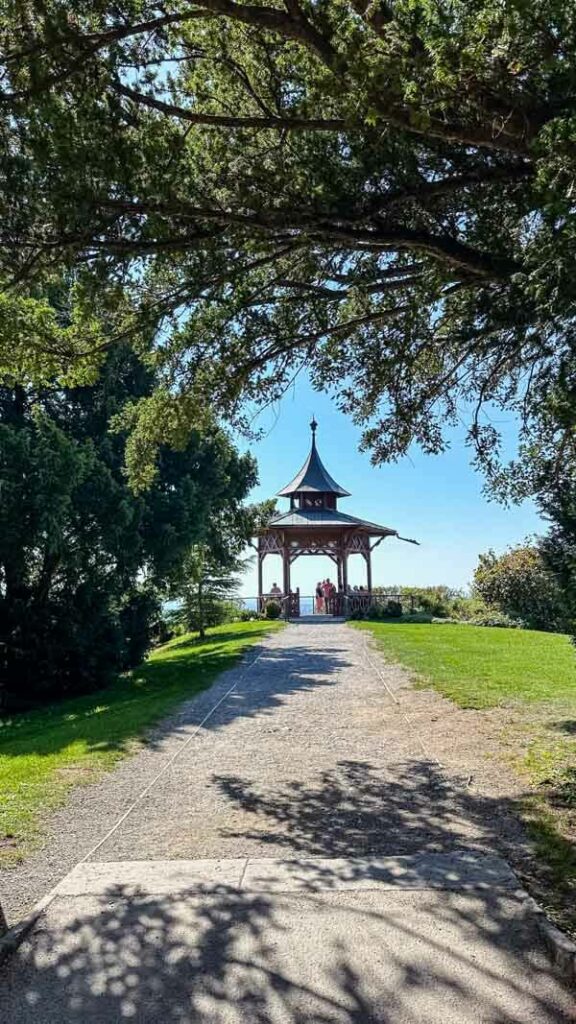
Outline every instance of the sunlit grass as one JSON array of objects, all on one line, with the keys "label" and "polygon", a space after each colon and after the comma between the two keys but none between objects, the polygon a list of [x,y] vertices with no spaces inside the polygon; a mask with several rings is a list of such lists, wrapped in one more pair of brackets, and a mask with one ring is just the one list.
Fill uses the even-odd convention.
[{"label": "sunlit grass", "polygon": [[462,707],[487,708],[513,700],[530,701],[576,698],[576,651],[567,636],[528,630],[506,629],[454,624],[358,623],[352,624],[357,628],[369,630],[388,655],[401,662]]}]

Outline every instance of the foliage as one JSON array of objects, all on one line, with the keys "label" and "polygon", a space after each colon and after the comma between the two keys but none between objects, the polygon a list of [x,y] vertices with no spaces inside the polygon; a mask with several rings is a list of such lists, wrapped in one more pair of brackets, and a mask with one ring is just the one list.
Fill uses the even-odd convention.
[{"label": "foliage", "polygon": [[402,616],[403,611],[402,604],[397,601],[389,600],[386,605],[384,611],[386,617],[394,618],[398,618]]},{"label": "foliage", "polygon": [[[174,617],[187,630],[198,631],[201,638],[205,636],[207,628],[230,622],[238,615],[238,605],[233,602],[237,595],[239,584],[238,575],[243,567],[243,563],[233,552],[234,538],[221,537],[219,544],[219,557],[215,557],[210,548],[203,544],[194,546],[186,553],[176,584],[172,590],[172,595],[179,598],[181,603]],[[226,543],[230,545],[229,550],[224,555],[223,548]],[[240,542],[249,539],[249,534],[240,538]]]},{"label": "foliage", "polygon": [[539,550],[545,566],[553,576],[561,590],[567,622],[566,627],[576,641],[576,479],[573,466],[571,475],[564,475],[561,481],[557,479],[554,471],[546,473],[539,502],[542,513],[553,521],[546,536],[539,540]]},{"label": "foliage", "polygon": [[526,623],[520,619],[512,617],[499,609],[493,608],[491,609],[487,608],[483,611],[478,611],[467,620],[470,624],[489,627],[510,628],[524,628]]},{"label": "foliage", "polygon": [[373,603],[364,611],[361,609],[353,612],[350,617],[356,620],[361,620],[363,619],[376,621],[389,618],[402,618],[403,610],[401,602],[394,600],[389,600],[385,604]]},{"label": "foliage", "polygon": [[456,624],[518,629],[525,628],[525,623],[521,620],[512,618],[505,613],[494,607],[482,606],[482,608],[461,618],[456,618],[434,617],[431,621],[437,624]]},{"label": "foliage", "polygon": [[276,601],[271,600],[267,602],[265,608],[265,615],[266,619],[270,620],[274,620],[279,618],[281,614],[282,610],[281,604]]},{"label": "foliage", "polygon": [[499,610],[512,619],[523,620],[532,628],[560,632],[565,631],[567,626],[566,608],[562,593],[557,581],[545,564],[539,549],[534,546],[525,545],[510,549],[499,557],[492,551],[480,556],[479,563],[474,575],[474,587],[476,594],[482,598],[490,608]]},{"label": "foliage", "polygon": [[21,861],[38,839],[46,811],[63,802],[71,786],[93,781],[101,771],[112,768],[118,760],[133,751],[135,742],[141,740],[145,731],[177,704],[210,685],[219,673],[231,667],[246,649],[277,624],[254,623],[232,624],[213,631],[204,642],[186,635],[152,653],[143,666],[119,679],[108,689],[72,699],[28,713],[0,720],[0,865],[7,866]]},{"label": "foliage", "polygon": [[[253,403],[268,403],[284,391],[301,366],[308,366],[315,387],[335,392],[339,403],[364,430],[363,441],[377,461],[400,457],[416,441],[427,453],[443,450],[445,428],[469,409],[469,443],[496,493],[517,496],[538,489],[538,463],[554,456],[559,479],[575,456],[574,221],[576,26],[570,4],[554,0],[523,3],[399,0],[389,3],[295,0],[283,5],[209,0],[199,7],[175,0],[167,10],[144,0],[95,5],[84,0],[47,0],[42,5],[5,3],[3,21],[1,278],[7,289],[0,310],[0,362],[15,379],[40,380],[57,372],[95,374],[102,358],[102,323],[117,337],[156,335],[157,388],[131,409],[128,459],[133,476],[147,482],[159,444],[181,444],[191,426],[203,429],[210,404],[247,430]],[[487,404],[516,411],[522,419],[522,454],[518,466],[499,466],[497,428],[482,412]],[[57,267],[70,268],[74,311],[63,325],[37,296]]]},{"label": "foliage", "polygon": [[414,607],[430,615],[440,617],[456,615],[458,609],[463,610],[466,603],[466,599],[461,591],[444,585],[437,585],[428,587],[408,587],[399,586],[374,588],[374,592],[385,595],[393,595],[408,604],[414,602]]},{"label": "foliage", "polygon": [[155,380],[126,345],[109,353],[97,383],[72,389],[0,387],[0,693],[5,704],[26,706],[30,702],[87,691],[101,686],[142,659],[158,616],[158,598],[175,574],[188,547],[196,540],[214,540],[224,528],[244,530],[250,514],[241,504],[256,478],[252,458],[238,455],[225,434],[215,429],[208,438],[193,432],[182,451],[162,450],[155,483],[137,496],[129,488],[124,471],[126,436],[110,432],[110,420],[127,402],[151,392]]},{"label": "foliage", "polygon": [[238,613],[237,617],[239,621],[244,622],[250,622],[258,620],[261,620],[266,617],[256,611],[252,611],[245,608],[241,608]]}]

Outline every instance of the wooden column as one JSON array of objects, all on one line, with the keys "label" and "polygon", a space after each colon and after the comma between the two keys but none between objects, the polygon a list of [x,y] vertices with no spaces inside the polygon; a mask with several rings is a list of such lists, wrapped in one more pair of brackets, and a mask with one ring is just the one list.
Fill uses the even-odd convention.
[{"label": "wooden column", "polygon": [[367,547],[366,556],[365,554],[367,569],[367,589],[370,594],[372,591],[372,577],[371,556],[370,543],[368,539]]},{"label": "wooden column", "polygon": [[283,549],[283,590],[284,596],[288,596],[290,592],[290,555],[288,547],[286,545]]},{"label": "wooden column", "polygon": [[346,593],[348,584],[348,556],[346,551],[344,551],[342,559],[342,568],[343,584],[343,588]]},{"label": "wooden column", "polygon": [[263,601],[263,564],[264,556],[259,549],[258,554],[258,609],[259,613],[262,609]]}]

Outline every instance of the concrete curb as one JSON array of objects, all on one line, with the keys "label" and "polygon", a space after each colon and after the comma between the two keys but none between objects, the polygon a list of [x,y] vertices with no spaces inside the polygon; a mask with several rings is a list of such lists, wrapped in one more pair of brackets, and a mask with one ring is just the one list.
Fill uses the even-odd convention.
[{"label": "concrete curb", "polygon": [[[31,910],[24,918],[0,936],[0,965],[16,951],[53,901],[60,896],[77,895],[74,883],[77,873],[83,883],[80,889],[99,892],[102,880],[108,884],[106,870],[161,867],[163,871],[171,866],[185,874],[182,880],[188,886],[193,880],[187,876],[191,868],[196,877],[200,867],[201,881],[222,882],[222,875],[241,868],[243,881],[250,861],[254,867],[272,869],[273,873],[268,879],[256,877],[255,890],[290,890],[307,889],[305,870],[307,866],[326,867],[340,862],[320,859],[285,860],[241,858],[237,860],[192,862],[133,862],[114,864],[78,865],[41,900]],[[554,966],[569,983],[576,984],[576,943],[551,922],[543,909],[524,888],[514,890],[523,901],[529,913],[533,914],[539,931]],[[382,869],[412,865],[419,857],[398,857],[400,858],[366,859],[368,879],[351,880],[341,888],[364,888],[373,871],[378,875]],[[405,887],[398,876],[390,885],[391,878],[384,882],[384,889],[400,888],[405,890],[424,888],[451,888],[450,884],[436,886],[432,877],[419,880],[407,878]],[[472,876],[468,881],[454,887],[464,889],[477,887],[478,880]],[[292,869],[296,866],[304,870],[304,878],[292,877]],[[515,877],[508,864],[499,858],[492,858],[509,869],[511,878]],[[513,890],[509,879],[503,879],[505,889]],[[423,857],[423,863],[427,866],[434,857]],[[86,885],[90,880],[90,868],[94,874],[91,884]],[[378,884],[374,877],[368,887]],[[82,872],[88,872],[88,877],[84,879]],[[103,880],[98,878],[103,871]]]},{"label": "concrete curb", "polygon": [[563,932],[547,917],[546,913],[528,893],[524,891],[524,897],[529,910],[534,914],[540,934],[555,966],[571,984],[576,984],[576,943],[567,935]]}]

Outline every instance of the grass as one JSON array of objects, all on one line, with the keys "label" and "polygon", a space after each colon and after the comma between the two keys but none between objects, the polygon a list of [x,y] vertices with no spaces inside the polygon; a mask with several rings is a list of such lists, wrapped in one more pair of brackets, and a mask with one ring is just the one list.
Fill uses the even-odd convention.
[{"label": "grass", "polygon": [[359,623],[354,624],[357,628],[370,630],[389,654],[433,684],[436,689],[463,708],[488,708],[512,701],[576,700],[576,651],[567,636],[528,630],[507,629],[455,624]]},{"label": "grass", "polygon": [[499,706],[508,708],[507,724],[500,726],[500,735],[506,745],[508,765],[528,783],[529,791],[516,807],[532,838],[538,862],[534,883],[535,894],[560,925],[576,936],[576,651],[567,636],[527,630],[514,630],[454,624],[358,623],[354,627],[370,631],[386,654],[415,672],[415,686],[432,687],[463,708],[482,710]]},{"label": "grass", "polygon": [[72,786],[93,781],[104,771],[111,769],[119,760],[135,750],[145,737],[146,731],[179,703],[210,685],[217,675],[233,665],[246,649],[270,630],[280,628],[278,623],[248,622],[228,625],[211,630],[204,643],[190,635],[178,638],[156,650],[140,668],[120,678],[110,688],[78,698],[65,701],[22,715],[0,720],[0,867],[9,867],[19,863],[40,839],[46,813],[62,803]]}]

